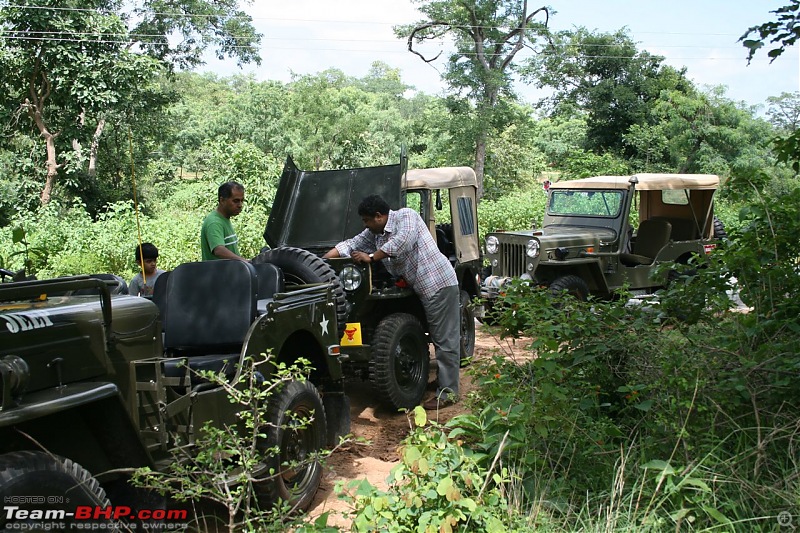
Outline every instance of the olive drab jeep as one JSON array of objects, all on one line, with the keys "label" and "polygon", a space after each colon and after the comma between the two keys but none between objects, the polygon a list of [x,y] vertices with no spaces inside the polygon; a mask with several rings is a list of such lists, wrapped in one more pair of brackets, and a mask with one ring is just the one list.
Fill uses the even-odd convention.
[{"label": "olive drab jeep", "polygon": [[[364,225],[356,210],[362,199],[371,194],[381,195],[392,209],[411,207],[418,211],[427,224],[441,252],[449,258],[456,272],[461,292],[461,361],[473,356],[475,329],[472,301],[479,294],[481,261],[476,212],[476,180],[474,171],[467,167],[406,170],[404,159],[401,164],[340,170],[306,171],[298,169],[289,157],[284,168],[264,235],[269,248],[254,259],[254,263],[271,262],[283,268],[287,282],[301,286],[305,283],[322,281],[336,283],[337,305],[345,373],[369,380],[381,401],[393,408],[410,408],[420,403],[427,385],[430,359],[426,317],[421,303],[413,291],[391,276],[381,262],[359,265],[348,258],[320,259],[334,245],[363,231]],[[446,204],[449,208],[449,217],[439,216]],[[303,268],[289,267],[288,262]]]},{"label": "olive drab jeep", "polygon": [[539,285],[549,287],[553,293],[566,291],[584,300],[590,295],[607,298],[616,290],[627,286],[635,296],[649,295],[668,284],[669,272],[657,268],[664,263],[688,263],[693,256],[703,257],[716,247],[719,228],[713,212],[713,198],[720,179],[713,175],[661,174],[638,174],[629,177],[603,176],[554,183],[550,186],[542,228],[526,231],[497,231],[488,233],[485,243],[486,256],[490,262],[491,274],[482,283],[482,296],[488,309],[503,295],[503,289],[513,277],[530,280]]},{"label": "olive drab jeep", "polygon": [[[208,369],[238,384],[244,358],[270,352],[276,360],[290,365],[300,357],[310,360],[314,368],[307,382],[292,381],[270,399],[267,408],[270,424],[262,443],[265,449],[277,447],[281,454],[265,454],[257,475],[265,479],[254,486],[268,504],[280,498],[300,508],[309,505],[319,485],[322,467],[316,460],[285,467],[287,461],[304,460],[349,431],[349,405],[343,391],[335,297],[329,283],[287,288],[281,270],[272,264],[253,265],[237,261],[221,260],[181,265],[156,279],[154,300],[121,294],[107,281],[83,275],[55,279],[0,283],[0,494],[23,509],[43,511],[42,502],[73,511],[77,505],[137,505],[127,481],[132,468],[145,467],[161,471],[177,457],[195,455],[195,437],[206,421],[219,428],[241,423],[235,406],[220,385],[202,378],[197,372]],[[314,417],[306,429],[297,429],[286,423],[293,414]],[[260,379],[271,376],[274,363],[262,362],[255,369]],[[11,514],[0,514],[0,529],[14,527]]]}]

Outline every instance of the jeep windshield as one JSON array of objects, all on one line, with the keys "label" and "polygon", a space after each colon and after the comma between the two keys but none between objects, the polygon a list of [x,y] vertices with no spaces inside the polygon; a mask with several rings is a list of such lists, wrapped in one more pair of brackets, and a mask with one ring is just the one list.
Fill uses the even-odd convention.
[{"label": "jeep windshield", "polygon": [[590,190],[576,190],[566,189],[564,190],[552,190],[549,199],[548,214],[552,215],[599,217],[615,218],[620,214],[623,198],[623,191],[617,190],[604,190],[600,191]]}]

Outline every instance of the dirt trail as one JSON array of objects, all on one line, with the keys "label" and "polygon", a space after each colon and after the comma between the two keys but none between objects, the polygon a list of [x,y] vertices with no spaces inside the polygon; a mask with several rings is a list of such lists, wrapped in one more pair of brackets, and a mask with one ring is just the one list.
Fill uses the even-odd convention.
[{"label": "dirt trail", "polygon": [[[326,468],[320,489],[309,510],[311,521],[328,510],[329,514],[328,524],[345,528],[349,527],[350,521],[346,516],[347,504],[337,498],[334,488],[337,482],[365,478],[376,487],[386,488],[386,478],[399,460],[397,447],[410,430],[410,424],[407,416],[378,405],[374,398],[374,392],[369,384],[361,381],[354,381],[347,384],[347,391],[351,401],[351,431],[353,435],[370,441],[369,445],[353,444],[335,451],[326,462]],[[498,353],[509,356],[516,355],[524,356],[526,342],[518,340],[515,344],[504,341],[486,332],[480,324],[476,324],[476,341],[475,358],[489,358]],[[463,402],[439,411],[439,422],[444,422],[454,416],[466,412]],[[475,389],[470,376],[462,370],[460,392],[464,395]],[[432,360],[428,395],[435,389],[435,364]]]}]

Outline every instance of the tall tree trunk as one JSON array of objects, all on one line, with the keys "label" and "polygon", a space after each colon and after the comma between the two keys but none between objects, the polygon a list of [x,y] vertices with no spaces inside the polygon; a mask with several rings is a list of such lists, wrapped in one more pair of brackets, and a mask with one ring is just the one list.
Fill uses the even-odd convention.
[{"label": "tall tree trunk", "polygon": [[51,198],[54,183],[57,176],[58,168],[55,140],[59,133],[52,133],[45,122],[44,115],[45,102],[49,97],[51,90],[51,85],[47,75],[42,69],[41,62],[41,55],[44,49],[40,49],[35,60],[34,69],[28,88],[28,96],[22,106],[36,125],[41,135],[45,139],[47,158],[46,165],[47,171],[45,184],[40,195],[40,201],[42,205],[48,204]]},{"label": "tall tree trunk", "polygon": [[484,174],[487,140],[487,132],[485,127],[481,127],[481,131],[478,132],[476,140],[475,170],[477,181],[477,198],[479,202],[484,193]]},{"label": "tall tree trunk", "polygon": [[[57,162],[57,156],[55,140],[59,133],[52,134],[49,130],[43,119],[41,106],[27,103],[29,113],[32,117],[41,135],[45,139],[47,156],[46,165],[47,171],[45,184],[40,195],[40,201],[43,206],[50,202],[53,187],[59,166]],[[42,102],[44,99],[40,99],[36,102]]]},{"label": "tall tree trunk", "polygon": [[90,152],[88,172],[88,177],[94,177],[96,174],[96,167],[99,144],[99,140],[103,132],[105,124],[105,118],[101,118],[99,121],[91,143]]},{"label": "tall tree trunk", "polygon": [[47,172],[45,185],[40,195],[40,201],[42,205],[48,204],[51,199],[52,190],[57,174],[58,167],[56,154],[55,139],[58,135],[50,133],[42,124],[41,133],[45,140],[46,144],[47,160],[46,164]]},{"label": "tall tree trunk", "polygon": [[476,132],[475,151],[475,170],[477,181],[477,198],[479,202],[484,193],[484,185],[485,163],[489,134],[491,127],[491,118],[498,99],[499,87],[490,85],[485,85],[483,91],[482,101],[477,102],[477,107],[478,131]]}]

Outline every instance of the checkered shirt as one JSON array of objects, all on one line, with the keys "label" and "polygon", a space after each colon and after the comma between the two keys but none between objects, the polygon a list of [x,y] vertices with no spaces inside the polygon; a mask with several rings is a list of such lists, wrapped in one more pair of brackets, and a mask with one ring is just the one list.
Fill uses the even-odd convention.
[{"label": "checkered shirt", "polygon": [[383,234],[377,235],[366,229],[351,239],[339,243],[335,246],[341,257],[346,257],[356,250],[372,253],[380,249],[390,257],[384,261],[389,272],[395,276],[401,276],[423,298],[430,299],[443,287],[459,285],[455,272],[449,261],[439,250],[427,226],[417,212],[409,208],[403,208],[396,211],[390,210]]}]

